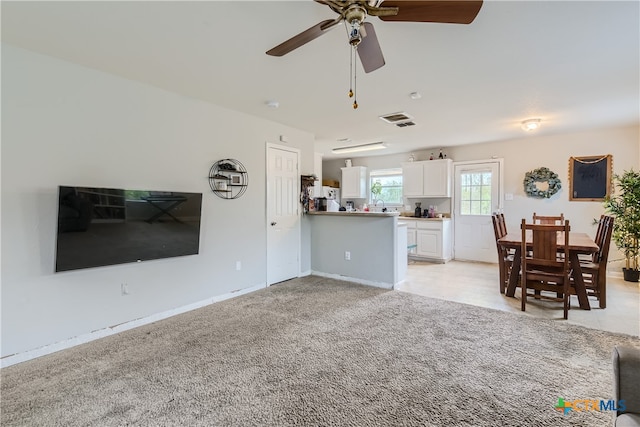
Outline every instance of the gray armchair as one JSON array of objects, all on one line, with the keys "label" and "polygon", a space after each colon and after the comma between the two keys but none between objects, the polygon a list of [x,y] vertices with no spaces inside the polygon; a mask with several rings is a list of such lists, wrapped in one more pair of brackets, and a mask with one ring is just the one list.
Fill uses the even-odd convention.
[{"label": "gray armchair", "polygon": [[640,427],[640,349],[631,347],[615,346],[613,352],[614,395],[615,402],[623,400],[626,408],[624,412],[616,412],[614,423],[615,427]]}]

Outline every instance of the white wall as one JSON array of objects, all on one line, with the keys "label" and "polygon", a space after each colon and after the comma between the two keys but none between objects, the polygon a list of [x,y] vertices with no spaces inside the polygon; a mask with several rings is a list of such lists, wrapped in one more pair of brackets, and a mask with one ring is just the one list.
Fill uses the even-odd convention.
[{"label": "white wall", "polygon": [[[493,157],[504,158],[504,178],[505,192],[514,194],[513,201],[504,201],[504,212],[509,230],[519,230],[521,218],[531,218],[533,211],[542,214],[564,213],[565,217],[570,220],[572,230],[587,233],[594,237],[596,226],[591,223],[605,211],[600,202],[569,201],[569,157],[574,156],[592,156],[609,154],[613,155],[613,172],[619,174],[631,168],[640,170],[640,126],[634,125],[603,129],[597,129],[576,133],[549,136],[527,135],[520,139],[495,142],[471,144],[444,148],[446,155],[455,161],[464,161],[486,159]],[[536,199],[527,197],[524,192],[523,180],[526,172],[544,166],[559,174],[563,188],[555,195],[549,199]],[[366,166],[370,169],[398,167],[408,160],[409,153],[400,154],[353,158],[353,165]],[[326,179],[340,179],[340,167],[344,165],[343,158],[323,161],[323,174]],[[431,152],[437,153],[439,149],[426,148],[422,150],[413,152],[417,160],[427,160]],[[609,260],[623,259],[613,244]],[[622,262],[612,262],[609,269],[618,271]]]},{"label": "white wall", "polygon": [[[518,140],[454,147],[450,149],[450,156],[456,160],[461,161],[496,156],[505,159],[504,168],[505,193],[511,193],[515,196],[512,201],[504,201],[504,210],[508,230],[519,230],[521,218],[530,218],[533,212],[544,214],[563,213],[570,221],[572,230],[595,235],[596,227],[592,222],[605,212],[601,202],[569,201],[569,157],[574,156],[592,156],[609,154],[613,155],[613,173],[620,173],[631,168],[639,170],[638,155],[640,148],[640,126],[628,126],[617,128],[593,130],[578,133],[550,136],[533,136]],[[543,166],[559,174],[562,181],[562,189],[549,199],[538,199],[527,197],[524,191],[523,181],[525,173]],[[613,244],[608,260],[613,261],[623,258]],[[616,270],[621,266],[621,262],[611,262],[609,270]]]},{"label": "white wall", "polygon": [[[2,49],[2,289],[2,357],[19,353],[242,289],[264,286],[266,282],[265,143],[278,141],[279,135],[286,134],[292,147],[301,149],[301,174],[312,173],[314,165],[313,138],[311,134],[59,60],[4,45]],[[191,256],[54,274],[54,262],[58,185],[70,185],[194,192],[203,192],[200,254]],[[207,178],[210,165],[222,158],[236,158],[244,164],[249,174],[249,186],[245,195],[235,200],[221,200],[210,191]],[[309,227],[302,237],[302,271],[309,270]],[[130,295],[121,296],[122,283],[128,284]],[[236,261],[242,261],[242,271],[236,271]]]}]

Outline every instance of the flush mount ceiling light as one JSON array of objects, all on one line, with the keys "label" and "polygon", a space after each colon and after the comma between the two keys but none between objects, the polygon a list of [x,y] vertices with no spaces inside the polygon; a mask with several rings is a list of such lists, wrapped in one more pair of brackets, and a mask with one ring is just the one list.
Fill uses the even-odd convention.
[{"label": "flush mount ceiling light", "polygon": [[331,153],[337,154],[350,153],[366,151],[382,149],[386,148],[386,145],[381,141],[377,142],[358,145],[343,147],[334,148]]},{"label": "flush mount ceiling light", "polygon": [[265,103],[266,104],[268,108],[275,109],[277,109],[279,106],[279,102],[274,100],[270,100]]},{"label": "flush mount ceiling light", "polygon": [[422,95],[418,92],[413,92],[409,95],[411,99],[416,100],[421,99],[422,97]]},{"label": "flush mount ceiling light", "polygon": [[537,118],[533,118],[535,119],[529,119],[522,122],[521,125],[522,129],[526,131],[532,131],[536,130],[540,127],[541,123],[541,119]]}]

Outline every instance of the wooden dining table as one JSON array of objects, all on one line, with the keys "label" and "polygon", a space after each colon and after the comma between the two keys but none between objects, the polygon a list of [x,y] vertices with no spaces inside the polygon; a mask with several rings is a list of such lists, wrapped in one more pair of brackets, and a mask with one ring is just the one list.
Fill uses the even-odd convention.
[{"label": "wooden dining table", "polygon": [[[580,262],[578,254],[591,254],[597,252],[598,246],[588,234],[576,232],[569,232],[569,250],[570,262],[576,295],[577,295],[580,307],[585,310],[590,310],[590,306],[584,281]],[[518,284],[521,265],[521,254],[522,232],[513,232],[507,234],[498,240],[498,243],[505,248],[511,249],[515,249],[514,259],[505,295],[513,297]],[[563,233],[558,233],[558,238],[557,242],[558,250],[564,250],[564,237]],[[526,239],[528,247],[532,242],[532,235],[528,232]]]}]

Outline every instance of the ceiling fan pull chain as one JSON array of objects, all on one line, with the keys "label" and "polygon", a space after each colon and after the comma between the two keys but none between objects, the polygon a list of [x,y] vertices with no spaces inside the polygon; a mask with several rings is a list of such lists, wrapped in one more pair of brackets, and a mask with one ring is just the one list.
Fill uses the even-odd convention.
[{"label": "ceiling fan pull chain", "polygon": [[[357,97],[357,66],[352,66],[353,74],[353,97],[354,95],[353,109],[357,109],[358,108]],[[357,46],[353,46],[353,54],[352,56],[354,61],[357,61],[356,55],[357,53]]]},{"label": "ceiling fan pull chain", "polygon": [[353,53],[351,48],[350,51],[350,67],[349,80],[349,84],[350,88],[348,94],[348,95],[351,99],[354,95],[352,83],[353,83],[352,79],[353,73]]}]

